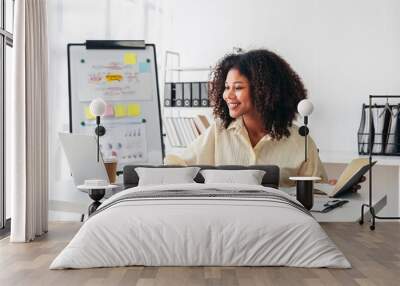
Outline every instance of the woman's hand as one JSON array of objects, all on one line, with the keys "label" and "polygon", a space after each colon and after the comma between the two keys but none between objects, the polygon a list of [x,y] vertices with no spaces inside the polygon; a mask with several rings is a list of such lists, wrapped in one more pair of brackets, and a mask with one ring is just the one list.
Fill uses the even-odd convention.
[{"label": "woman's hand", "polygon": [[330,185],[336,185],[337,181],[337,179],[329,179],[328,182]]},{"label": "woman's hand", "polygon": [[[360,184],[366,180],[366,177],[364,176],[362,176],[360,180],[359,180],[357,184],[353,185],[350,190],[351,192],[356,193],[360,188],[361,190],[361,186]],[[327,182],[331,185],[335,185],[337,183],[337,179],[331,179]]]}]

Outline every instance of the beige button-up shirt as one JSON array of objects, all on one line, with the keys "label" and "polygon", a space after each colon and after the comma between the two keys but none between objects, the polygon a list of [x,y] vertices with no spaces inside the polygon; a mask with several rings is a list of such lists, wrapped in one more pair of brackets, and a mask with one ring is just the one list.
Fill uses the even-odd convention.
[{"label": "beige button-up shirt", "polygon": [[300,136],[298,132],[298,127],[294,126],[290,128],[291,135],[280,140],[274,140],[266,134],[253,148],[246,129],[243,123],[242,116],[234,121],[225,129],[218,120],[214,123],[199,137],[179,156],[170,154],[165,157],[165,164],[188,165],[204,164],[209,165],[276,165],[280,167],[280,186],[291,186],[295,183],[289,180],[289,176],[314,176],[321,177],[323,181],[327,181],[327,177],[326,172],[320,160],[316,146],[313,140],[308,135],[308,155],[307,162],[304,162],[304,137]]}]

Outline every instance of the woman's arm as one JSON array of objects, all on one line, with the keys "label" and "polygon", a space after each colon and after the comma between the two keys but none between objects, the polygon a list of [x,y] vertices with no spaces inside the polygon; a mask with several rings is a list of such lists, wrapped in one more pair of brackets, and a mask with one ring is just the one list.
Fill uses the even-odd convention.
[{"label": "woman's arm", "polygon": [[164,160],[164,165],[181,165],[185,166],[190,165],[215,165],[215,135],[216,125],[214,122],[209,128],[188,146],[184,151],[182,155],[167,154]]}]

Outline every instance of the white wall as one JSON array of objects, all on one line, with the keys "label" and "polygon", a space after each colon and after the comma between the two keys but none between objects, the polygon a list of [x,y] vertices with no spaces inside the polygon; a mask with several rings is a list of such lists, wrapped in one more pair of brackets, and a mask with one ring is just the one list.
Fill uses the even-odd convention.
[{"label": "white wall", "polygon": [[183,66],[203,66],[214,65],[216,61],[235,46],[247,49],[264,47],[275,51],[287,60],[303,79],[311,99],[316,107],[310,119],[311,133],[322,152],[339,151],[357,152],[356,132],[358,128],[362,102],[367,102],[369,94],[395,93],[400,94],[400,10],[400,1],[392,0],[333,0],[329,1],[311,0],[280,0],[251,0],[247,1],[235,0],[175,0],[169,1],[164,32],[165,48],[181,52]]}]

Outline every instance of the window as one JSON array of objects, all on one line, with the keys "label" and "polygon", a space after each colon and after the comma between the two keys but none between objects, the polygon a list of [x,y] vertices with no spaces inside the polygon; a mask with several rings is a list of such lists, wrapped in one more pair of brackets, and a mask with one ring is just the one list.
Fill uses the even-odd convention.
[{"label": "window", "polygon": [[6,191],[5,184],[5,127],[5,113],[6,95],[11,92],[11,86],[12,58],[13,34],[14,8],[14,0],[0,0],[0,236],[7,230],[5,227],[9,227],[9,219],[10,215],[9,204],[9,195]]},{"label": "window", "polygon": [[5,30],[11,33],[13,33],[14,9],[14,0],[4,0],[5,2],[5,15],[6,13],[5,21],[5,25],[2,27],[5,27]]}]

